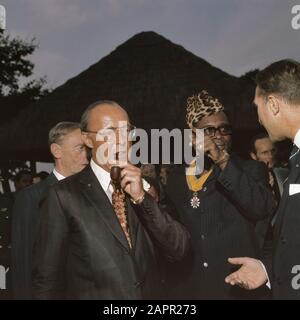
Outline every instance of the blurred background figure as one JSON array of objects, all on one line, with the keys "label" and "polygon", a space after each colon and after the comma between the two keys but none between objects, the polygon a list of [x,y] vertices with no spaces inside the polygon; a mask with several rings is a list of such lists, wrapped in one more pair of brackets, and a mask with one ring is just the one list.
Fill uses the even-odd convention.
[{"label": "blurred background figure", "polygon": [[45,171],[42,171],[38,173],[33,176],[33,184],[35,184],[41,182],[41,181],[46,179],[49,175],[49,173]]},{"label": "blurred background figure", "polygon": [[141,169],[143,177],[149,177],[155,179],[157,179],[157,175],[156,168],[154,164],[142,164],[141,167]]},{"label": "blurred background figure", "polygon": [[33,182],[33,176],[30,170],[20,170],[15,176],[14,180],[14,184],[16,192],[17,192],[28,186],[30,186]]},{"label": "blurred background figure", "polygon": [[278,203],[280,199],[283,191],[283,183],[287,178],[289,170],[287,168],[280,166],[277,157],[277,148],[275,143],[271,141],[267,133],[263,132],[253,137],[251,144],[250,156],[254,160],[260,161],[264,163],[268,166],[269,172],[269,183]]},{"label": "blurred background figure", "polygon": [[165,187],[167,184],[167,182],[169,174],[171,169],[171,165],[166,164],[162,164],[160,167],[159,176],[161,182]]},{"label": "blurred background figure", "polygon": [[251,146],[251,150],[250,155],[253,160],[256,160],[264,162],[269,168],[273,168],[275,165],[277,161],[276,160],[277,149],[275,144],[271,141],[267,133],[263,132],[253,137]]}]

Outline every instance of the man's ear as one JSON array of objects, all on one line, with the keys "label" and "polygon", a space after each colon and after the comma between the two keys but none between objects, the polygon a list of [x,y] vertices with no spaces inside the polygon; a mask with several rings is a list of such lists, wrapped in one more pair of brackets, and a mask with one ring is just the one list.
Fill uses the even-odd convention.
[{"label": "man's ear", "polygon": [[55,159],[60,159],[62,155],[62,153],[61,146],[55,143],[53,143],[50,145],[50,149],[51,153]]},{"label": "man's ear", "polygon": [[280,109],[280,104],[279,100],[276,96],[272,95],[269,95],[268,98],[268,106],[273,116],[275,116],[279,113]]},{"label": "man's ear", "polygon": [[84,132],[82,132],[82,138],[84,143],[87,147],[91,149],[93,148],[93,144],[92,140],[89,135],[88,133]]},{"label": "man's ear", "polygon": [[250,152],[250,155],[253,160],[258,160],[256,154],[252,152]]}]

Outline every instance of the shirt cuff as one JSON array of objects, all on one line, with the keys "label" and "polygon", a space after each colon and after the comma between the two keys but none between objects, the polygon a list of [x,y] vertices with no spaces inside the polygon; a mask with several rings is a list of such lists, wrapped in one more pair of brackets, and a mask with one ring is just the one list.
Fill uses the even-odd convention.
[{"label": "shirt cuff", "polygon": [[148,192],[151,187],[151,185],[144,179],[142,179],[143,187],[144,191],[147,192]]},{"label": "shirt cuff", "polygon": [[270,290],[271,288],[271,283],[265,266],[261,261],[258,262],[260,262],[263,269],[267,277],[267,281],[266,285]]}]

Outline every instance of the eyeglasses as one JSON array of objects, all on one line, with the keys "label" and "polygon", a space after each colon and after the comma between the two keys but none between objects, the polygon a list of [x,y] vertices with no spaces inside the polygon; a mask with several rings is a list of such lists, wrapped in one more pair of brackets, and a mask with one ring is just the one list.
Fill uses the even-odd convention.
[{"label": "eyeglasses", "polygon": [[215,127],[211,126],[204,128],[200,128],[203,129],[205,135],[212,137],[214,137],[216,134],[218,130],[219,134],[223,136],[230,135],[232,134],[232,126],[228,124],[229,125],[225,124],[226,125],[222,125],[218,127]]},{"label": "eyeglasses", "polygon": [[127,126],[119,127],[111,127],[100,129],[98,130],[100,131],[85,130],[82,132],[89,133],[100,135],[106,138],[108,138],[114,135],[115,137],[120,134],[126,134],[132,138],[135,136],[136,132],[136,126],[132,125],[133,124],[128,124]]}]

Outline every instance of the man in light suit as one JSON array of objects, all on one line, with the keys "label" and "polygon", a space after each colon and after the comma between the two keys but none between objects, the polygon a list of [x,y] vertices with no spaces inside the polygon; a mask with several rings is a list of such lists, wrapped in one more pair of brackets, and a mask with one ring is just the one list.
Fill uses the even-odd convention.
[{"label": "man in light suit", "polygon": [[32,299],[32,280],[31,276],[32,268],[32,255],[35,236],[40,214],[40,206],[45,197],[50,186],[67,177],[82,170],[87,164],[86,148],[82,138],[80,124],[72,122],[60,122],[51,129],[49,133],[49,147],[55,163],[54,170],[45,180],[19,191],[17,195],[13,210],[12,233],[12,267],[13,289],[13,295],[14,299]]},{"label": "man in light suit", "polygon": [[34,284],[35,298],[40,299],[151,299],[163,297],[159,258],[161,253],[169,260],[176,261],[184,257],[189,247],[189,234],[182,225],[172,219],[165,208],[158,205],[154,199],[144,191],[140,169],[127,162],[118,164],[121,168],[121,187],[125,200],[125,218],[121,221],[113,201],[114,185],[110,177],[111,162],[104,158],[108,153],[98,152],[107,146],[105,136],[118,134],[114,144],[119,159],[127,157],[127,150],[123,147],[128,141],[132,129],[126,111],[113,101],[100,101],[89,106],[82,117],[82,128],[86,145],[91,149],[92,157],[90,164],[81,172],[58,183],[51,187],[43,206],[38,239],[36,245],[34,276]]},{"label": "man in light suit", "polygon": [[229,259],[230,263],[242,266],[239,270],[228,276],[225,281],[232,285],[238,285],[247,289],[253,289],[266,284],[271,288],[274,299],[300,299],[299,281],[300,263],[300,156],[299,150],[300,146],[300,63],[290,60],[282,60],[272,64],[258,74],[255,101],[260,121],[266,129],[272,141],[280,141],[286,138],[292,140],[294,144],[290,159],[290,172],[287,181],[284,185],[283,195],[279,205],[274,230],[273,249],[272,253],[266,255],[262,261],[246,257]]}]

